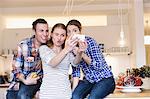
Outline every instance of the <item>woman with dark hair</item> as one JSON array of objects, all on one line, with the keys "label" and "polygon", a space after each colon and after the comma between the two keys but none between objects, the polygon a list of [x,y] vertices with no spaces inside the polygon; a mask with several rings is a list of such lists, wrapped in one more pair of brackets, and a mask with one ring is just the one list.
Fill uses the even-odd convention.
[{"label": "woman with dark hair", "polygon": [[40,56],[42,60],[44,75],[42,84],[40,90],[40,99],[70,99],[71,97],[71,87],[69,79],[69,74],[68,74],[70,62],[73,66],[75,66],[79,63],[81,59],[81,55],[84,50],[82,52],[82,49],[79,49],[75,57],[71,51],[72,51],[76,45],[78,41],[78,39],[77,38],[73,38],[73,35],[71,35],[68,39],[67,36],[65,24],[59,23],[55,25],[54,25],[51,32],[51,37],[47,44],[48,45],[42,45],[39,50],[40,52]]},{"label": "woman with dark hair", "polygon": [[[85,36],[85,40],[87,48],[85,52],[83,53],[82,54],[82,60],[78,66],[77,67],[73,67],[73,74],[72,72],[73,78],[73,88],[72,99],[84,99],[89,93],[89,95],[88,99],[100,99],[105,97],[109,94],[113,92],[115,88],[115,82],[111,70],[107,64],[101,51],[99,46],[94,39],[88,36]],[[81,23],[77,20],[70,20],[66,26],[67,28],[67,35],[69,36],[73,34],[81,34],[82,27]],[[79,81],[80,73],[80,68],[81,68],[85,76],[84,79]],[[78,47],[84,47],[82,46],[78,45],[80,46]]]}]

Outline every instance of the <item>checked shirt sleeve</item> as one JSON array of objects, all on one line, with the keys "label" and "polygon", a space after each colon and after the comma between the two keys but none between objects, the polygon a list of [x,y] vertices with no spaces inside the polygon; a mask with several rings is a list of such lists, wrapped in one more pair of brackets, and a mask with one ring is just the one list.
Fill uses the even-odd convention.
[{"label": "checked shirt sleeve", "polygon": [[72,65],[72,76],[75,77],[80,77],[80,67],[73,67]]},{"label": "checked shirt sleeve", "polygon": [[24,60],[23,56],[22,51],[21,45],[18,45],[17,47],[17,51],[16,56],[15,54],[13,58],[12,69],[13,69],[12,72],[14,76],[14,79],[17,79],[20,73],[22,73],[23,64]]},{"label": "checked shirt sleeve", "polygon": [[90,39],[88,43],[89,43],[89,47],[88,48],[90,55],[91,59],[92,59],[91,63],[89,67],[92,69],[99,70],[103,70],[101,69],[105,67],[104,66],[108,65],[107,64],[105,60],[103,55],[99,46],[94,39]]}]

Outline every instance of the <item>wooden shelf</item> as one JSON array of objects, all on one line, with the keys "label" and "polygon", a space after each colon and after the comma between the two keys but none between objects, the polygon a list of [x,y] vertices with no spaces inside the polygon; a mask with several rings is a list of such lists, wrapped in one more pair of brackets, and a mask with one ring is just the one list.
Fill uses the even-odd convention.
[{"label": "wooden shelf", "polygon": [[104,53],[102,54],[106,56],[109,55],[131,55],[133,53],[129,52],[110,52],[106,53]]},{"label": "wooden shelf", "polygon": [[103,55],[131,55],[132,53],[132,51],[127,47],[111,47],[113,48],[103,49],[104,52]]}]

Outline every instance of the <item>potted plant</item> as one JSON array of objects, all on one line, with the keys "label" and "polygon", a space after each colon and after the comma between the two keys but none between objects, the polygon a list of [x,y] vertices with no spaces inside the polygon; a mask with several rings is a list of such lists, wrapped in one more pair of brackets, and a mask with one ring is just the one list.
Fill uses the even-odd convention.
[{"label": "potted plant", "polygon": [[143,67],[139,68],[139,71],[140,75],[138,76],[142,77],[143,85],[142,84],[143,89],[150,89],[150,66],[148,65],[144,65]]},{"label": "potted plant", "polygon": [[150,78],[150,66],[149,65],[145,65],[139,69],[140,73],[140,77],[145,78]]}]

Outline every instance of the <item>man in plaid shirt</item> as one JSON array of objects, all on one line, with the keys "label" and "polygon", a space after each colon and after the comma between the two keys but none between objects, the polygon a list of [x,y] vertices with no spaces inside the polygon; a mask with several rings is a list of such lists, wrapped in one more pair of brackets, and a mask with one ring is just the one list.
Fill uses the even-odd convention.
[{"label": "man in plaid shirt", "polygon": [[13,63],[13,68],[12,72],[13,76],[13,79],[8,89],[6,97],[8,98],[6,99],[32,99],[36,93],[39,89],[41,84],[43,73],[41,61],[41,59],[39,55],[39,50],[40,45],[47,42],[49,33],[48,27],[48,23],[43,19],[40,18],[36,20],[32,23],[32,28],[35,33],[32,37],[25,39],[20,42],[17,47],[17,52],[14,56]]}]

